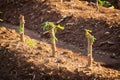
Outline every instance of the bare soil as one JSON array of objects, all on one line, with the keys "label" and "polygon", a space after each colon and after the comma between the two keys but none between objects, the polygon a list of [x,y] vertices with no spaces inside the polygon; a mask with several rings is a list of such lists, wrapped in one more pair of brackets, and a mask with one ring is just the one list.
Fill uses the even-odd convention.
[{"label": "bare soil", "polygon": [[[0,4],[0,8],[1,12],[3,12],[0,17],[4,19],[4,23],[0,23],[1,27],[0,28],[0,54],[1,52],[0,60],[1,64],[0,65],[0,79],[3,80],[59,80],[90,80],[94,79],[99,80],[119,80],[120,78],[120,37],[119,39],[120,31],[120,11],[116,9],[112,9],[101,7],[100,6],[99,11],[96,11],[96,8],[85,1],[73,2],[66,2],[62,3],[53,1],[48,2],[40,1],[32,1],[25,0],[21,1],[19,0],[15,2],[17,3],[11,3],[13,2],[6,3],[6,0],[1,3]],[[56,25],[59,20],[63,20],[58,24],[65,26],[65,30],[61,31],[59,29],[56,35],[57,36],[59,41],[57,43],[57,50],[58,50],[55,57],[49,57],[49,56],[51,52],[51,46],[49,43],[49,39],[48,41],[49,35],[47,34],[43,34],[42,26],[44,22],[49,21],[53,21]],[[85,56],[87,53],[87,41],[84,34],[85,30],[86,29],[91,29],[93,32],[93,34],[96,38],[97,39],[94,44],[93,56],[95,61],[94,63],[93,70],[91,71],[84,67],[88,64],[88,60],[87,56]],[[31,48],[25,43],[20,42],[19,34],[15,31],[18,28],[14,25],[19,25],[19,15],[21,14],[25,16],[26,24],[25,23],[26,30],[25,28],[26,34],[26,39],[30,38],[30,37],[35,40],[38,44],[36,47]]]}]

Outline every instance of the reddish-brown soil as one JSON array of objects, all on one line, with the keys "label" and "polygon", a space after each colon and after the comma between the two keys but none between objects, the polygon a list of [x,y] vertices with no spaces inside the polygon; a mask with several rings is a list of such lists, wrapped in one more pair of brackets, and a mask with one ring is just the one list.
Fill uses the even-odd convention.
[{"label": "reddish-brown soil", "polygon": [[[37,80],[78,80],[89,80],[93,79],[102,80],[109,80],[119,79],[120,75],[120,72],[117,70],[112,69],[103,67],[98,64],[100,63],[94,62],[93,69],[91,70],[86,68],[87,62],[88,64],[88,58],[85,56],[81,56],[83,55],[73,53],[72,51],[67,49],[57,48],[57,51],[55,57],[49,57],[51,53],[51,48],[50,44],[47,43],[45,39],[42,39],[38,41],[34,40],[36,43],[37,41],[37,46],[33,47],[29,47],[28,44],[20,42],[20,35],[14,30],[16,29],[10,30],[12,29],[6,29],[5,27],[1,26],[0,29],[0,63],[1,61],[0,68],[0,79],[3,80],[32,80],[30,79]],[[25,36],[25,39],[31,39],[27,36]],[[26,33],[32,32],[28,30]]]},{"label": "reddish-brown soil", "polygon": [[[13,26],[14,25],[19,25],[19,15],[21,14],[25,16],[26,24],[25,23],[26,30],[26,34],[32,38],[36,39],[35,42],[36,40],[38,44],[35,48],[31,48],[26,44],[24,44],[19,41],[19,35],[13,30],[3,28],[5,27],[0,28],[0,45],[1,43],[0,52],[1,53],[0,60],[1,61],[0,68],[0,79],[3,80],[59,80],[90,80],[94,79],[99,80],[119,80],[120,78],[120,37],[119,39],[120,31],[120,11],[118,10],[101,7],[100,6],[99,11],[96,11],[96,8],[85,1],[73,2],[64,2],[64,3],[49,1],[51,2],[37,1],[32,1],[25,0],[21,1],[19,0],[15,2],[17,3],[11,3],[13,2],[6,3],[6,0],[0,3],[0,9],[2,13],[0,17],[4,19],[4,23],[0,24],[1,26],[5,26],[6,28],[10,28],[17,29]],[[59,41],[58,40],[57,46],[58,50],[55,58],[53,58],[49,57],[49,56],[51,52],[51,48],[48,40],[49,36],[49,35],[43,33],[42,27],[43,23],[47,21],[53,21],[56,25],[59,20],[63,19],[64,20],[58,24],[60,24],[65,26],[65,30],[60,31],[59,29],[56,35],[57,36]],[[93,34],[96,38],[97,39],[94,44],[93,56],[96,62],[94,62],[94,67],[92,71],[85,68],[84,68],[87,64],[87,57],[79,54],[77,53],[85,54],[86,56],[87,52],[87,41],[84,34],[85,30],[86,29],[91,29],[93,32]],[[100,62],[103,66],[99,66]],[[11,23],[12,25],[7,23]],[[27,36],[25,37],[28,38]]]}]

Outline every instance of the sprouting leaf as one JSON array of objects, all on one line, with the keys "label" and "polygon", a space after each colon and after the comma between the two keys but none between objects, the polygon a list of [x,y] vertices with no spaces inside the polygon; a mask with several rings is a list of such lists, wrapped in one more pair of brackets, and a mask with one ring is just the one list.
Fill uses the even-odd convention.
[{"label": "sprouting leaf", "polygon": [[65,28],[63,26],[59,25],[56,26],[56,27],[63,30]]},{"label": "sprouting leaf", "polygon": [[18,29],[18,32],[21,33],[25,30],[22,29],[24,28],[20,26]]},{"label": "sprouting leaf", "polygon": [[42,28],[44,29],[42,30],[49,30],[53,27],[55,27],[55,25],[51,22],[45,22]]},{"label": "sprouting leaf", "polygon": [[88,38],[91,43],[92,43],[97,39],[89,33],[93,32],[92,31],[92,30],[85,29],[85,35],[90,37],[88,37]]},{"label": "sprouting leaf", "polygon": [[[62,29],[63,31],[64,27],[60,25],[56,25],[52,22],[45,22],[42,28],[44,29],[42,30],[49,30],[54,29],[54,33],[52,33],[52,35],[54,34],[55,35],[55,34],[57,31],[57,29]],[[53,41],[57,40],[56,36],[54,36],[51,36],[50,40]]]},{"label": "sprouting leaf", "polygon": [[93,31],[91,30],[86,29],[87,32],[91,33]]},{"label": "sprouting leaf", "polygon": [[113,9],[116,8],[112,5],[112,6],[108,8]]},{"label": "sprouting leaf", "polygon": [[44,29],[42,30],[49,30],[50,28],[49,22],[45,22],[42,28]]},{"label": "sprouting leaf", "polygon": [[85,29],[85,35],[87,35],[91,33],[93,31],[91,30]]},{"label": "sprouting leaf", "polygon": [[91,36],[89,39],[92,44],[96,39],[94,36]]}]

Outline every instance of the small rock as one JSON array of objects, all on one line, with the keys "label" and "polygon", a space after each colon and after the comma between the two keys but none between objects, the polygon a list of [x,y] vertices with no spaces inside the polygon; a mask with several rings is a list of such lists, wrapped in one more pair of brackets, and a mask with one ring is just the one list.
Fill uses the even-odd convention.
[{"label": "small rock", "polygon": [[106,35],[109,35],[111,33],[107,31],[108,32],[103,33]]},{"label": "small rock", "polygon": [[38,38],[41,38],[41,35],[38,35]]},{"label": "small rock", "polygon": [[82,65],[78,65],[78,68],[84,67]]},{"label": "small rock", "polygon": [[54,61],[56,63],[60,63],[61,61],[61,60],[56,58]]},{"label": "small rock", "polygon": [[38,52],[36,53],[34,54],[36,55],[40,55],[40,53]]},{"label": "small rock", "polygon": [[42,47],[40,46],[38,46],[37,49],[42,50]]},{"label": "small rock", "polygon": [[107,53],[103,52],[101,53],[104,55]]},{"label": "small rock", "polygon": [[12,34],[13,33],[17,32],[15,30],[11,30]]},{"label": "small rock", "polygon": [[5,31],[8,30],[4,27],[1,27],[0,29],[1,31]]},{"label": "small rock", "polygon": [[44,64],[47,63],[49,63],[49,59],[46,57],[47,58],[43,58],[44,62]]},{"label": "small rock", "polygon": [[60,52],[60,55],[63,55],[69,53],[67,52]]},{"label": "small rock", "polygon": [[32,71],[34,68],[35,70],[34,66],[31,66]]},{"label": "small rock", "polygon": [[115,13],[114,16],[119,16],[119,14],[117,13]]},{"label": "small rock", "polygon": [[115,53],[114,53],[109,57],[114,59],[118,58],[117,57]]}]

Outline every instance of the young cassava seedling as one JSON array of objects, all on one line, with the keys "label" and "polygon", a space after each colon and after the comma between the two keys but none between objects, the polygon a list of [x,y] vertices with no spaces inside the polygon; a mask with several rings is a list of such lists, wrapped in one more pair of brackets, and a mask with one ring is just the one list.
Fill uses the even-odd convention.
[{"label": "young cassava seedling", "polygon": [[93,31],[86,29],[85,30],[85,35],[88,40],[88,59],[89,57],[88,66],[86,67],[91,68],[92,68],[93,55],[92,57],[93,54],[92,53],[92,46],[94,42],[96,39],[92,34],[91,36],[91,32]]},{"label": "young cassava seedling", "polygon": [[21,41],[24,42],[25,42],[24,35],[24,26],[25,22],[24,17],[23,15],[20,15],[20,25],[18,29],[19,32],[21,37]]},{"label": "young cassava seedling", "polygon": [[55,34],[57,31],[57,29],[59,29],[63,30],[64,28],[64,27],[60,25],[56,25],[52,22],[45,22],[43,26],[43,30],[46,30],[50,31],[50,35],[51,39],[50,37],[52,48],[52,55],[50,56],[54,57],[55,56],[56,48],[56,42],[57,38],[56,38]]}]

